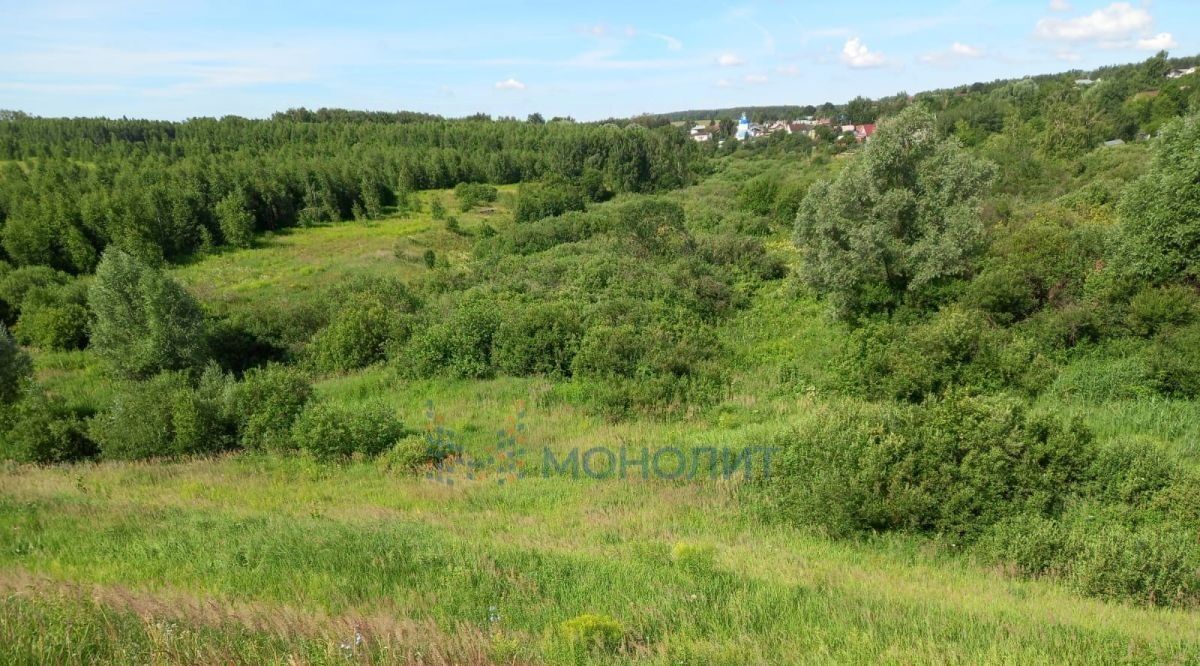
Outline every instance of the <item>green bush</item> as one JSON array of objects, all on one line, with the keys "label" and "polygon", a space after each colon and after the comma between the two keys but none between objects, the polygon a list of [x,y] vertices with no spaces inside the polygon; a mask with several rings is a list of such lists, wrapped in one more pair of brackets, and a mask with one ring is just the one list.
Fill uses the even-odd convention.
[{"label": "green bush", "polygon": [[496,201],[498,196],[498,191],[496,187],[482,183],[460,183],[453,188],[461,212],[466,212],[479,205]]},{"label": "green bush", "polygon": [[570,374],[572,362],[584,332],[583,322],[575,305],[567,302],[525,303],[511,311],[498,326],[493,341],[492,358],[498,371],[515,376],[541,375],[554,376],[565,376]]},{"label": "green bush", "polygon": [[565,621],[559,625],[559,631],[569,644],[589,650],[604,651],[613,651],[621,645],[625,635],[625,630],[622,624],[614,618],[604,615],[587,613],[580,615]]},{"label": "green bush", "polygon": [[513,214],[514,222],[521,223],[534,221],[549,217],[560,215],[566,212],[584,210],[585,204],[583,194],[573,186],[555,183],[551,184],[525,183],[519,189]]},{"label": "green bush", "polygon": [[1150,337],[1169,327],[1184,325],[1194,321],[1200,308],[1200,299],[1195,291],[1188,287],[1172,285],[1163,287],[1144,289],[1134,296],[1129,303],[1129,326],[1135,334]]},{"label": "green bush", "polygon": [[212,453],[230,449],[235,443],[235,426],[225,406],[225,382],[218,370],[214,374],[207,373],[199,386],[193,386],[184,373],[164,373],[149,380],[128,382],[117,391],[110,407],[92,420],[90,432],[104,458],[126,460]]},{"label": "green bush", "polygon": [[446,458],[449,452],[426,436],[422,435],[412,434],[400,440],[379,458],[379,463],[382,468],[389,471],[409,472],[435,464]]},{"label": "green bush", "polygon": [[122,250],[110,249],[104,253],[89,291],[89,305],[95,316],[91,332],[92,345],[97,354],[109,361],[118,372],[129,378],[147,377],[164,370],[177,370],[201,367],[207,359],[205,324],[202,310],[196,299],[161,269],[150,266]]},{"label": "green bush", "polygon": [[24,308],[14,329],[14,334],[21,343],[47,350],[61,350],[80,349],[86,346],[88,338],[88,325],[89,313],[86,307],[73,303]]},{"label": "green bush", "polygon": [[6,430],[0,438],[0,458],[28,463],[49,464],[75,461],[94,457],[97,452],[96,444],[87,437],[85,423],[78,415],[67,408],[61,398],[52,397],[35,390],[15,405],[3,407],[5,413]]},{"label": "green bush", "polygon": [[6,405],[16,402],[22,395],[23,390],[32,377],[33,373],[33,364],[30,355],[19,347],[4,325],[0,322],[0,405]]},{"label": "green bush", "polygon": [[1005,384],[1005,378],[998,353],[1003,347],[1005,334],[991,325],[980,313],[956,307],[943,310],[927,321],[910,326],[889,322],[871,324],[853,332],[842,361],[851,384],[870,397],[885,397],[916,402],[956,387],[993,388]]},{"label": "green bush", "polygon": [[[70,280],[70,276],[65,273],[46,266],[22,266],[6,272],[0,279],[0,300],[7,305],[10,317],[14,317],[22,308],[26,295],[32,290],[39,287],[57,287],[65,284]],[[12,319],[6,318],[11,324]]]},{"label": "green bush", "polygon": [[738,207],[755,215],[764,216],[772,214],[780,188],[780,184],[777,178],[771,175],[761,175],[746,181],[739,190],[737,197]]},{"label": "green bush", "polygon": [[380,454],[390,449],[406,434],[406,430],[390,408],[378,404],[358,405],[350,407],[329,403],[316,403],[306,407],[293,424],[292,435],[296,447],[311,454],[320,460],[346,456],[356,453],[372,456]]},{"label": "green bush", "polygon": [[776,466],[770,475],[771,498],[785,517],[818,525],[838,536],[879,530],[903,530],[968,538],[1005,518],[1022,514],[1054,516],[1087,480],[1095,455],[1091,435],[1078,424],[1063,425],[1045,417],[1029,416],[1019,404],[998,399],[953,397],[915,407],[882,409],[852,408],[826,415],[777,440]]},{"label": "green bush", "polygon": [[1169,330],[1160,335],[1147,352],[1147,364],[1151,381],[1160,392],[1167,395],[1189,398],[1200,396],[1200,324],[1193,324],[1188,326]]},{"label": "green bush", "polygon": [[244,248],[253,246],[256,227],[254,215],[246,206],[244,193],[238,192],[230,195],[218,202],[214,210],[222,236],[226,244],[236,247]]},{"label": "green bush", "polygon": [[292,425],[312,397],[313,389],[308,377],[298,369],[284,365],[273,364],[260,368],[250,369],[231,392],[229,410],[236,423],[242,446],[251,450],[284,450],[294,448],[291,438]]},{"label": "green bush", "polygon": [[384,359],[390,346],[407,338],[408,333],[407,320],[401,315],[390,310],[383,303],[368,299],[359,299],[342,308],[328,325],[315,336],[308,349],[309,358],[319,371],[346,371],[362,368]]},{"label": "green bush", "polygon": [[493,338],[500,323],[499,309],[503,306],[485,298],[469,298],[461,302],[447,319],[416,328],[412,337],[398,354],[397,362],[402,373],[411,377],[430,377],[443,374],[458,378],[481,378],[491,376],[493,372],[492,354]]}]

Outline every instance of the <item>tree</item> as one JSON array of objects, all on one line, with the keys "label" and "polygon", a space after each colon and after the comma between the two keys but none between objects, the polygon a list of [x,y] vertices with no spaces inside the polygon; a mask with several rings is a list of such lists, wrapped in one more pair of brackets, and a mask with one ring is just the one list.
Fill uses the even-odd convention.
[{"label": "tree", "polygon": [[226,243],[235,247],[250,247],[254,242],[255,220],[253,215],[246,206],[244,194],[236,193],[223,198],[216,206],[215,211],[221,232]]},{"label": "tree", "polygon": [[955,139],[938,140],[933,115],[913,105],[882,126],[860,155],[834,179],[816,183],[803,200],[796,221],[795,240],[804,258],[802,274],[808,284],[831,301],[839,315],[850,320],[871,312],[890,311],[926,287],[967,272],[982,246],[983,230],[977,209],[980,197],[988,189],[995,171],[993,164],[968,154]]},{"label": "tree", "polygon": [[152,267],[120,249],[110,249],[104,253],[89,291],[89,305],[95,316],[91,334],[92,345],[99,355],[109,360],[120,374],[130,377],[144,378],[165,370],[191,369],[201,366],[207,355],[203,312],[195,299],[160,269]]},{"label": "tree", "polygon": [[31,378],[33,370],[31,356],[18,346],[4,325],[0,322],[0,404],[12,404],[20,398],[23,386]]},{"label": "tree", "polygon": [[545,124],[545,120],[541,114],[536,112],[529,115],[526,121],[531,124],[540,125]]},{"label": "tree", "polygon": [[1200,157],[1200,117],[1193,116],[1185,120],[1179,120],[1164,129],[1151,171],[1129,186],[1118,207],[1122,223],[1119,229],[1116,268],[1157,284],[1180,278],[1196,280],[1200,275]]}]

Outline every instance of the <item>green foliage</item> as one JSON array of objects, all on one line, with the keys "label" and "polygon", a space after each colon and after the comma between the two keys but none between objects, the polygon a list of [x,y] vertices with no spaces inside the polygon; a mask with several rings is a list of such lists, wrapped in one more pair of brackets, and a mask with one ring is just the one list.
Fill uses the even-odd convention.
[{"label": "green foliage", "polygon": [[1160,284],[1176,279],[1197,279],[1200,275],[1200,157],[1200,117],[1193,116],[1173,123],[1161,133],[1152,169],[1128,188],[1119,205],[1121,224],[1116,258],[1119,268],[1153,284]]},{"label": "green foliage", "polygon": [[1192,324],[1188,326],[1169,330],[1160,335],[1148,351],[1147,362],[1151,380],[1158,390],[1164,394],[1187,398],[1200,397],[1200,324]]},{"label": "green foliage", "polygon": [[493,341],[492,359],[498,371],[515,376],[542,375],[562,377],[570,374],[572,362],[577,351],[584,331],[584,326],[576,306],[567,302],[545,302],[518,306],[503,319],[497,328]]},{"label": "green foliage", "polygon": [[380,404],[369,404],[350,407],[327,403],[315,403],[306,407],[296,420],[292,428],[292,437],[296,447],[324,460],[347,456],[356,453],[372,456],[385,452],[394,446],[407,432],[402,423],[396,418],[392,409]]},{"label": "green foliage", "polygon": [[257,368],[247,371],[242,381],[231,390],[229,409],[236,423],[242,446],[251,450],[286,450],[292,448],[291,431],[293,423],[312,397],[313,391],[311,383],[306,375],[298,369],[284,365],[272,364],[261,368]]},{"label": "green foliage", "polygon": [[464,183],[456,184],[454,189],[455,197],[458,202],[460,212],[466,212],[482,204],[496,202],[498,195],[498,190],[493,186],[482,183]]},{"label": "green foliage", "polygon": [[251,247],[254,241],[255,225],[255,219],[252,213],[245,204],[245,196],[241,193],[236,193],[228,196],[217,203],[214,211],[224,242],[234,247]]},{"label": "green foliage", "polygon": [[187,375],[182,373],[164,373],[145,381],[132,381],[119,388],[110,407],[92,420],[89,434],[98,443],[103,458],[127,460],[211,453],[227,450],[234,445],[234,425],[225,404],[227,382],[218,371],[210,371],[197,386],[193,386]]},{"label": "green foliage", "polygon": [[436,197],[431,201],[430,213],[432,218],[436,220],[441,220],[445,219],[447,212],[446,208],[440,197]]},{"label": "green foliage", "polygon": [[938,140],[931,114],[914,105],[882,125],[860,155],[833,180],[819,182],[809,189],[796,220],[796,241],[804,258],[801,275],[812,288],[829,299],[838,314],[850,320],[873,312],[893,310],[920,291],[945,280],[966,275],[983,247],[983,229],[978,213],[979,200],[991,183],[994,166],[965,152],[955,140]]},{"label": "green foliage", "polygon": [[6,306],[5,322],[11,323],[22,308],[26,296],[31,290],[41,287],[52,287],[66,284],[69,279],[69,275],[45,266],[25,266],[6,271],[0,278],[0,299]]},{"label": "green foliage", "polygon": [[1152,336],[1169,327],[1189,324],[1195,320],[1200,310],[1200,299],[1194,289],[1184,286],[1173,285],[1157,288],[1145,288],[1131,299],[1129,305],[1129,326],[1136,335]]},{"label": "green foliage", "polygon": [[614,618],[604,615],[586,613],[564,621],[558,627],[561,634],[568,643],[578,646],[586,650],[594,650],[603,652],[612,651],[619,647],[624,639],[625,630],[622,624]]},{"label": "green foliage", "polygon": [[340,305],[329,324],[315,336],[308,348],[309,358],[317,369],[323,371],[346,371],[361,368],[383,360],[391,347],[401,344],[408,339],[410,318],[405,315],[416,309],[418,302],[401,282],[393,280],[370,280],[353,284],[340,290],[338,297]]},{"label": "green foliage", "polygon": [[62,399],[35,390],[29,392],[22,400],[14,405],[1,407],[5,412],[2,416],[4,431],[0,437],[0,458],[27,463],[50,464],[76,461],[92,457],[96,454],[96,446],[87,436],[84,421],[75,413],[67,408]]},{"label": "green foliage", "polygon": [[885,409],[875,416],[858,409],[829,414],[775,442],[780,451],[769,482],[776,507],[788,518],[815,524],[838,536],[878,530],[902,530],[970,537],[1004,518],[1026,513],[1054,516],[1085,481],[1095,455],[1091,436],[1078,424],[1064,426],[1051,419],[1028,415],[1018,404],[998,399],[954,397],[913,408]]},{"label": "green foliage", "polygon": [[716,560],[716,549],[710,545],[704,545],[682,542],[673,545],[670,554],[672,563],[677,566],[687,571],[702,574],[710,572],[714,569]]},{"label": "green foliage", "polygon": [[91,333],[92,346],[98,354],[110,362],[117,371],[128,377],[148,377],[160,371],[197,368],[207,359],[203,314],[194,298],[161,270],[150,266],[121,250],[105,252],[89,290],[89,305],[95,316]]},{"label": "green foliage", "polygon": [[585,204],[582,192],[570,185],[558,183],[527,183],[522,185],[518,193],[513,213],[514,221],[521,223],[530,222],[572,211],[584,210]]},{"label": "green foliage", "polygon": [[22,391],[33,375],[33,364],[30,355],[19,347],[4,325],[0,322],[0,405],[7,405],[15,402],[22,396]]},{"label": "green foliage", "polygon": [[431,441],[429,437],[415,434],[411,434],[402,439],[380,456],[379,463],[382,468],[390,471],[411,472],[437,463],[445,459],[449,452],[444,448]]},{"label": "green foliage", "polygon": [[398,361],[401,372],[411,377],[429,377],[444,374],[458,378],[479,378],[491,376],[493,372],[492,353],[493,337],[500,323],[500,317],[496,303],[483,298],[477,298],[461,302],[449,317],[416,328],[410,341],[399,353]]},{"label": "green foliage", "polygon": [[743,185],[738,193],[738,204],[740,208],[756,215],[768,215],[772,213],[780,187],[778,180],[770,175],[764,175],[750,179]]},{"label": "green foliage", "polygon": [[61,350],[80,349],[87,345],[89,312],[86,307],[73,303],[67,303],[27,309],[22,313],[14,330],[15,335],[21,343],[48,350]]}]

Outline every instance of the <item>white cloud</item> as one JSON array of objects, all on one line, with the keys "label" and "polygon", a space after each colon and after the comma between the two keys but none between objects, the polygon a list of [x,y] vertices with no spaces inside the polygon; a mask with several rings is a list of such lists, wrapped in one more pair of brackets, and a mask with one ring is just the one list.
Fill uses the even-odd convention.
[{"label": "white cloud", "polygon": [[859,38],[855,37],[846,41],[842,50],[842,59],[844,63],[853,68],[866,68],[882,66],[886,61],[882,55],[876,52],[872,52]]},{"label": "white cloud", "polygon": [[943,51],[938,51],[925,54],[918,58],[924,63],[936,65],[951,65],[960,60],[981,58],[985,52],[980,48],[959,42],[954,42],[949,48]]},{"label": "white cloud", "polygon": [[1136,44],[1137,48],[1145,50],[1156,51],[1170,49],[1179,45],[1171,33],[1164,32],[1147,38],[1139,39]]},{"label": "white cloud", "polygon": [[743,77],[746,83],[755,85],[766,84],[769,80],[768,76],[764,74],[750,74]]},{"label": "white cloud", "polygon": [[663,41],[668,49],[672,51],[678,51],[683,49],[683,42],[679,39],[669,35],[657,33],[646,33],[650,37]]},{"label": "white cloud", "polygon": [[776,68],[776,72],[784,76],[795,77],[800,76],[802,72],[800,66],[793,64],[788,64],[784,65],[781,65]]},{"label": "white cloud", "polygon": [[977,58],[983,55],[982,49],[959,42],[955,42],[951,45],[950,52],[955,55],[968,58]]},{"label": "white cloud", "polygon": [[732,83],[727,79],[722,78],[716,82],[716,86],[722,88],[727,88],[732,86]]},{"label": "white cloud", "polygon": [[717,61],[718,65],[725,67],[741,66],[746,63],[743,59],[735,54],[727,52],[718,56]]},{"label": "white cloud", "polygon": [[1049,9],[1056,12],[1064,12],[1071,11],[1072,7],[1068,0],[1050,0]]},{"label": "white cloud", "polygon": [[526,84],[511,77],[505,80],[495,83],[494,87],[498,90],[523,90],[527,88]]},{"label": "white cloud", "polygon": [[1133,6],[1126,2],[1114,2],[1105,8],[1099,9],[1090,14],[1070,19],[1044,18],[1038,21],[1035,27],[1035,34],[1039,37],[1047,39],[1071,41],[1113,41],[1126,40],[1151,28],[1154,20],[1145,8]]}]

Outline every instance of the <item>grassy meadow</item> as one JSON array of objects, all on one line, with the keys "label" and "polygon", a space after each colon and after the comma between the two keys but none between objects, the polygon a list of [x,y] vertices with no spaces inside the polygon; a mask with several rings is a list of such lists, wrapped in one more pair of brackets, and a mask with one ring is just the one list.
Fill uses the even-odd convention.
[{"label": "grassy meadow", "polygon": [[[1021,580],[1005,570],[957,553],[954,543],[895,534],[840,541],[759,515],[742,479],[610,479],[534,474],[516,480],[444,478],[393,470],[384,458],[320,463],[305,457],[246,452],[174,461],[85,463],[47,468],[6,464],[0,471],[0,639],[2,663],[555,663],[742,664],[805,663],[1189,663],[1200,661],[1200,614],[1187,610],[1142,607],[1082,597],[1050,580]],[[670,418],[606,419],[574,403],[560,381],[545,378],[407,379],[388,364],[323,376],[314,385],[321,399],[341,403],[382,402],[411,427],[442,426],[468,451],[482,451],[520,422],[523,445],[560,454],[592,447],[751,447],[794,425],[821,420],[854,400],[825,389],[838,379],[830,362],[846,330],[791,278],[766,285],[718,331],[737,368],[719,402]],[[380,220],[304,228],[263,238],[256,247],[199,257],[173,272],[209,308],[235,314],[264,307],[295,308],[323,295],[323,287],[365,272],[415,279],[428,270],[421,258],[425,248],[450,265],[465,261],[484,221],[503,229],[511,214],[504,194],[496,207],[461,215],[461,233],[450,232],[427,211],[430,197],[453,198],[445,192],[423,193],[423,211]],[[1044,406],[1080,416],[1102,441],[1133,437],[1196,464],[1197,404],[1140,396],[1111,396],[1087,384],[1087,358],[1063,373]],[[80,404],[102,402],[113,389],[102,365],[88,351],[36,353],[37,377],[48,389]],[[617,619],[622,637],[614,649],[597,653],[563,637],[562,623],[589,613]],[[726,190],[729,182],[716,177],[676,196],[695,205]],[[791,264],[798,260],[785,230],[770,237],[769,247]]]}]

